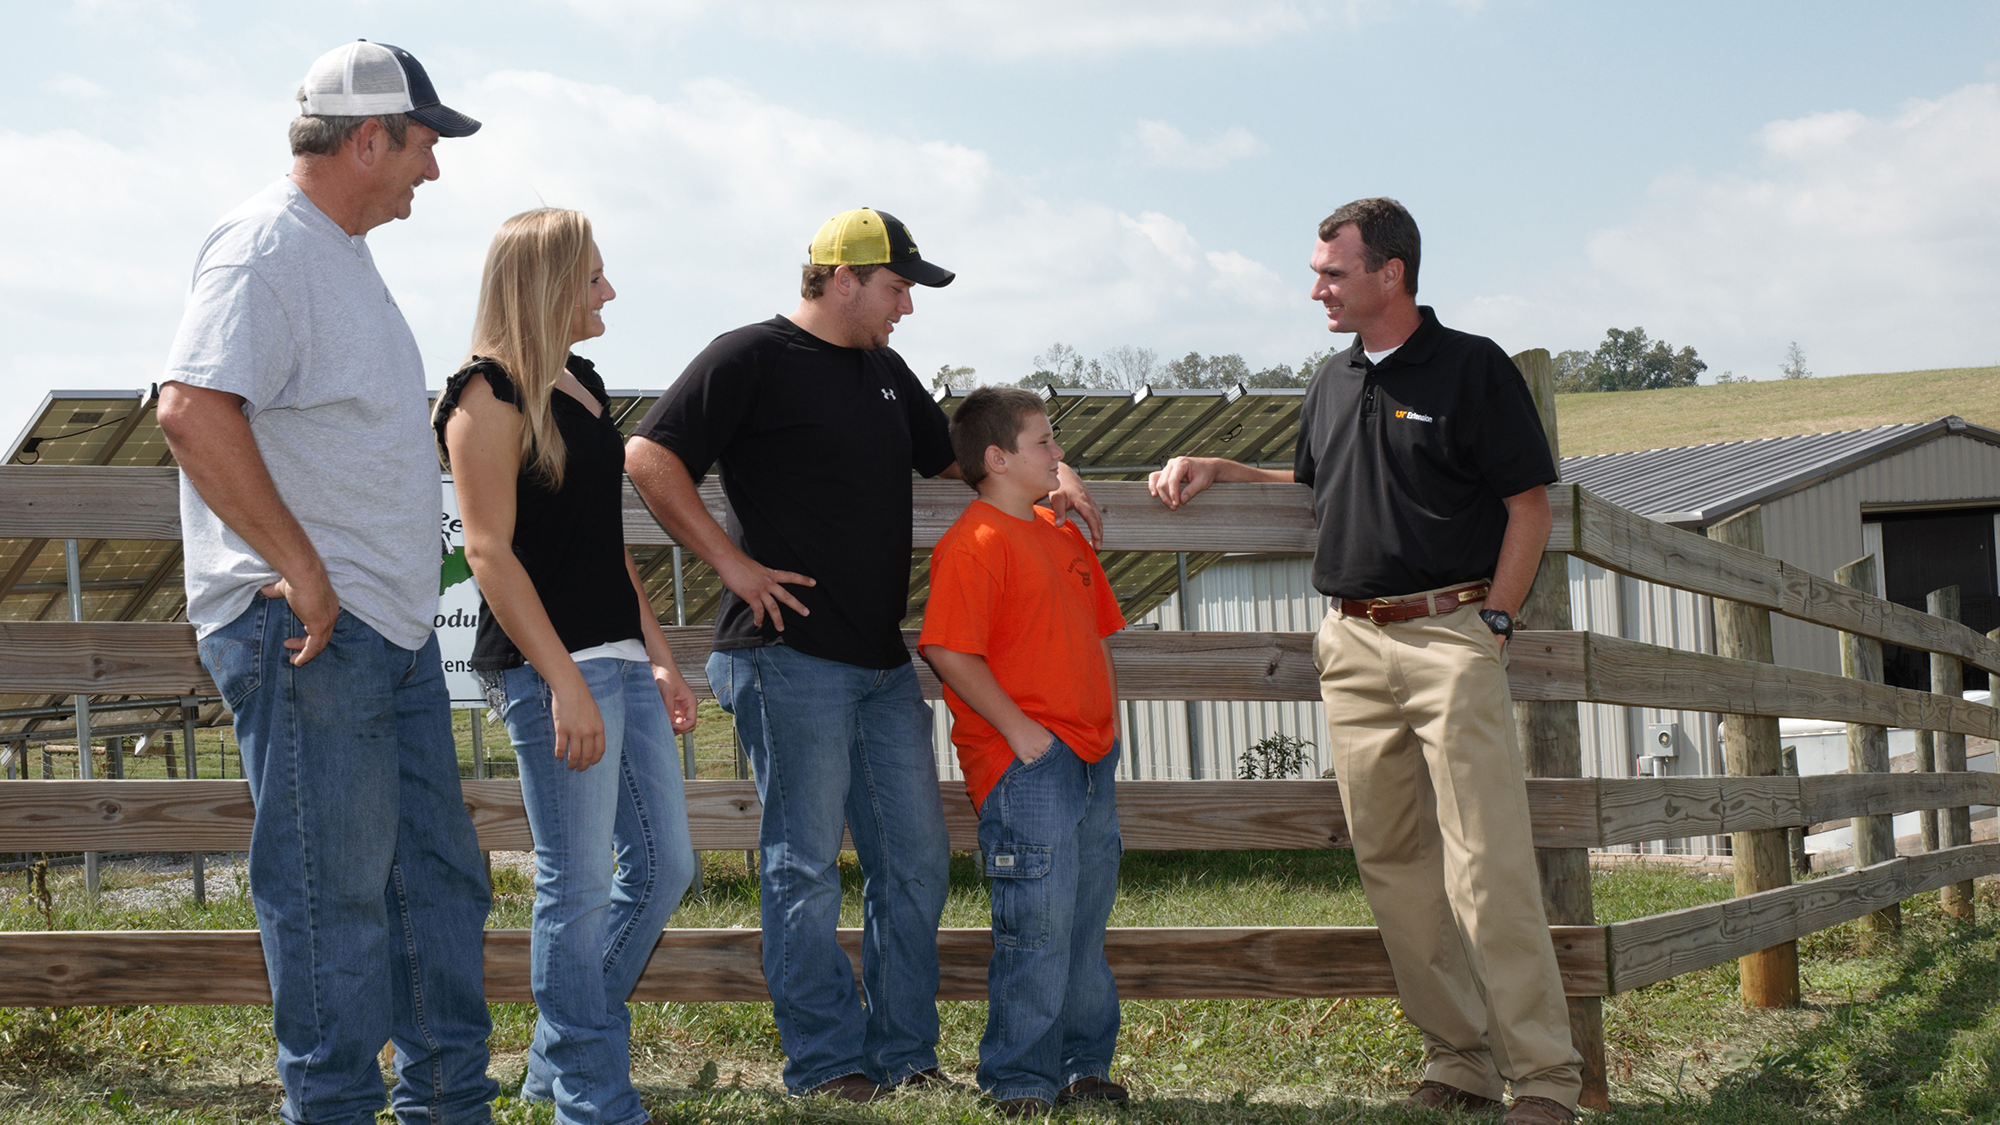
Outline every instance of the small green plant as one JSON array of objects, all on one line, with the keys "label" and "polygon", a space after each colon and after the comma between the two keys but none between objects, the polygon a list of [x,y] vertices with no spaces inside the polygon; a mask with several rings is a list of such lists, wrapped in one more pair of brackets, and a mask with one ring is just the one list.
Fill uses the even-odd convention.
[{"label": "small green plant", "polygon": [[1259,741],[1247,748],[1239,758],[1238,779],[1279,779],[1302,776],[1311,756],[1313,744],[1284,734],[1274,734]]},{"label": "small green plant", "polygon": [[53,931],[55,927],[53,898],[48,883],[49,867],[46,855],[42,855],[30,866],[30,895],[36,908],[42,915],[46,929]]}]

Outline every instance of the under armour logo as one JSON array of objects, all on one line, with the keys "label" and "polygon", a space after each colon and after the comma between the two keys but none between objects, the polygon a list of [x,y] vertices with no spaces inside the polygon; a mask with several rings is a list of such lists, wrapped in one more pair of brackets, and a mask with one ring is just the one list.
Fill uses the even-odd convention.
[{"label": "under armour logo", "polygon": [[897,397],[893,389],[887,388],[878,388],[885,400],[895,401]]}]

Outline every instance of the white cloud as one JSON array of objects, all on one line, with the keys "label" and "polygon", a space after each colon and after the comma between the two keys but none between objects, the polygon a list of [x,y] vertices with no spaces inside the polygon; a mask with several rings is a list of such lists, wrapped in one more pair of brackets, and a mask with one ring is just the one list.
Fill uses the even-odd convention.
[{"label": "white cloud", "polygon": [[1754,172],[1712,174],[1684,171],[1661,177],[1630,220],[1589,236],[1578,276],[1521,293],[1494,295],[1471,306],[1481,330],[1549,341],[1556,346],[1589,346],[1608,326],[1642,324],[1656,336],[1697,347],[1712,367],[1760,377],[1774,376],[1787,342],[1797,339],[1822,374],[1992,362],[2000,358],[2000,270],[2000,88],[1975,84],[1933,101],[1912,101],[1894,115],[1874,117],[1843,110],[1772,122],[1758,134],[1762,166]]},{"label": "white cloud", "polygon": [[1174,125],[1163,121],[1140,120],[1132,140],[1135,146],[1151,164],[1162,167],[1202,171],[1216,170],[1236,161],[1263,153],[1267,145],[1242,127],[1231,127],[1206,142],[1194,142]]},{"label": "white cloud", "polygon": [[53,76],[42,83],[42,88],[45,92],[68,98],[99,99],[108,96],[108,91],[94,82],[79,75],[65,73]]},{"label": "white cloud", "polygon": [[[894,342],[918,372],[971,363],[985,380],[1017,379],[1034,353],[1058,338],[1090,352],[1137,342],[1166,353],[1240,351],[1254,364],[1295,360],[1318,343],[1304,297],[1256,260],[1204,242],[1177,218],[1043,196],[1030,177],[998,169],[985,152],[946,141],[912,139],[771,102],[727,81],[695,80],[664,99],[541,73],[505,71],[475,81],[454,98],[488,123],[477,136],[440,145],[441,180],[418,191],[412,220],[377,229],[369,243],[417,334],[435,385],[463,353],[486,242],[505,216],[541,204],[579,207],[592,215],[619,298],[607,310],[610,334],[590,346],[614,386],[663,388],[714,334],[792,308],[805,245],[825,217],[858,204],[884,207],[909,223],[925,253],[960,274],[947,290],[922,290]],[[289,104],[216,102],[160,105],[128,148],[74,132],[0,134],[0,164],[41,173],[0,178],[0,209],[37,218],[0,243],[0,327],[18,343],[0,383],[0,436],[13,433],[53,378],[46,356],[66,356],[60,381],[74,386],[143,386],[158,377],[199,242],[216,217],[287,169],[282,137]]]},{"label": "white cloud", "polygon": [[1135,49],[1251,45],[1301,30],[1327,17],[1331,8],[1352,9],[1356,4],[1335,5],[1316,0],[1084,0],[877,0],[864,8],[797,0],[668,0],[561,0],[590,19],[627,31],[639,26],[654,32],[674,32],[703,19],[728,19],[745,32],[796,41],[832,42],[890,52],[943,51],[1018,57],[1101,53]]}]

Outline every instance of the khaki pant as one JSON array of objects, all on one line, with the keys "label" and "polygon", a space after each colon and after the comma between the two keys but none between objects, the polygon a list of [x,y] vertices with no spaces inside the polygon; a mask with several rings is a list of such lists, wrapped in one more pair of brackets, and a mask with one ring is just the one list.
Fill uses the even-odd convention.
[{"label": "khaki pant", "polygon": [[1580,1057],[1572,1046],[1565,998],[1544,912],[1504,661],[1475,604],[1437,617],[1380,625],[1331,610],[1317,635],[1315,653],[1329,725],[1329,746],[1364,888],[1389,954],[1403,1011],[1424,1032],[1426,1078],[1497,1100],[1509,1080],[1516,1096],[1543,1096],[1574,1108],[1580,1094]]}]

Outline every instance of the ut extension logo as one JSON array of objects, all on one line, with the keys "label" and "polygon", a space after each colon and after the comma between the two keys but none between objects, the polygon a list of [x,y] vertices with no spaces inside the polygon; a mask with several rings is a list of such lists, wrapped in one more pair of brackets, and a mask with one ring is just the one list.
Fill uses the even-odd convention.
[{"label": "ut extension logo", "polygon": [[1088,565],[1082,559],[1073,559],[1067,569],[1079,578],[1085,588],[1093,586],[1093,579]]},{"label": "ut extension logo", "polygon": [[1432,416],[1405,409],[1398,409],[1393,413],[1396,418],[1429,423],[1434,421]]}]

